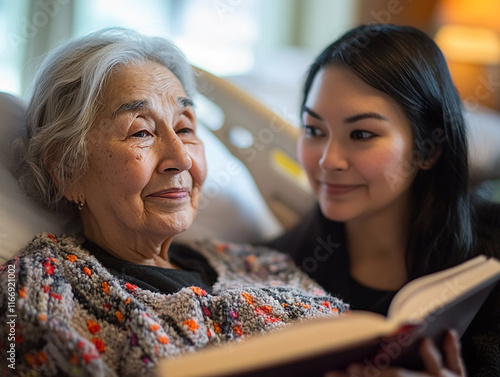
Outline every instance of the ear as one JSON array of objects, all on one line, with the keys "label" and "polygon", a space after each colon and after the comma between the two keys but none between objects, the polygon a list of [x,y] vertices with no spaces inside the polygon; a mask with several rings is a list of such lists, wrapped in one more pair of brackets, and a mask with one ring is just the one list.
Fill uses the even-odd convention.
[{"label": "ear", "polygon": [[[70,181],[68,180],[64,189],[63,196],[69,201],[78,205],[85,202],[85,197],[80,185],[76,182]],[[60,182],[58,174],[56,172],[55,163],[49,163],[47,169],[56,188],[60,189]]]},{"label": "ear", "polygon": [[79,206],[83,206],[85,203],[85,195],[84,195],[82,190],[80,189],[78,184],[71,183],[70,182],[64,191],[64,197],[69,201]]},{"label": "ear", "polygon": [[427,159],[420,162],[418,167],[422,170],[429,170],[433,167],[440,157],[442,152],[442,145],[438,144],[436,149],[432,156],[428,157]]}]

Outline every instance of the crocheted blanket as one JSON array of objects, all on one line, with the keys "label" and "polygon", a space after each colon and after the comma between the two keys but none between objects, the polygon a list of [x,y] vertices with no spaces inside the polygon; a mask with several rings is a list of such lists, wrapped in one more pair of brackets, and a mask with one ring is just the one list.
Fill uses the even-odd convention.
[{"label": "crocheted blanket", "polygon": [[45,233],[37,236],[13,259],[0,267],[0,364],[6,375],[38,375],[144,376],[153,375],[155,366],[161,358],[169,357],[230,341],[239,341],[251,335],[275,330],[293,321],[319,316],[331,316],[348,310],[347,305],[328,294],[307,276],[299,271],[286,255],[265,248],[210,241],[197,241],[188,245],[203,254],[219,275],[211,294],[198,287],[185,288],[174,294],[161,294],[142,289],[128,282],[119,280],[107,270],[73,238],[59,238]]}]

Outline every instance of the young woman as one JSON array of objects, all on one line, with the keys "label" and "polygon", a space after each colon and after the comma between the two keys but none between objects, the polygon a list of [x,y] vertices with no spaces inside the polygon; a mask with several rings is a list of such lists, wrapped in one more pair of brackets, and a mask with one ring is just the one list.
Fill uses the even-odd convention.
[{"label": "young woman", "polygon": [[[500,255],[500,209],[493,203],[481,203],[472,197],[468,186],[467,141],[460,100],[449,73],[443,55],[432,39],[415,28],[390,25],[362,25],[351,30],[325,49],[313,63],[306,78],[302,108],[302,131],[298,144],[299,159],[308,176],[318,205],[308,219],[291,231],[273,242],[272,246],[291,254],[298,265],[325,288],[350,303],[352,309],[361,309],[386,314],[390,301],[401,287],[410,280],[460,263],[478,254]],[[500,376],[500,326],[499,289],[497,287],[462,338],[462,354],[469,376]],[[424,375],[461,376],[465,373],[456,343],[449,339],[443,346],[445,353],[441,364],[439,357],[430,358]],[[413,372],[398,370],[399,376],[414,376]],[[379,376],[394,374],[394,370],[380,371]],[[430,347],[423,347],[423,354],[432,352]]]}]

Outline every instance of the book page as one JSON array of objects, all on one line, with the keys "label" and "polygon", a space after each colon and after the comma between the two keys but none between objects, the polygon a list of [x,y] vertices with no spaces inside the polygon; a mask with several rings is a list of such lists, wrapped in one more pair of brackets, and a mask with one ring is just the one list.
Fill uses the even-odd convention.
[{"label": "book page", "polygon": [[[160,366],[159,375],[176,376],[178,372],[183,376],[220,376],[234,370],[241,371],[250,370],[256,366],[264,367],[308,358],[312,355],[329,353],[342,349],[354,348],[369,341],[376,347],[381,336],[393,331],[383,316],[368,312],[356,311],[349,314],[331,318],[318,318],[305,320],[287,326],[272,333],[254,336],[238,343],[231,343],[206,349],[193,354],[189,354],[176,359],[166,360]],[[224,363],[214,363],[214,360],[224,360]]]},{"label": "book page", "polygon": [[500,273],[500,262],[494,259],[488,259],[483,256],[478,256],[462,264],[452,268],[432,274],[414,280],[401,289],[393,300],[389,309],[388,317],[392,321],[399,323],[418,323],[429,314],[464,295],[470,295],[480,289],[493,278]]}]

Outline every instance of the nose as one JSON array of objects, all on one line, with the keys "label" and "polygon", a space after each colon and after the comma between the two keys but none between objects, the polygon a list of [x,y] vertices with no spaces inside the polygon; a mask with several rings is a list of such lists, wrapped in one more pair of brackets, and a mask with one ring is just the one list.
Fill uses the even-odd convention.
[{"label": "nose", "polygon": [[322,169],[329,170],[346,171],[349,167],[349,163],[347,157],[346,148],[339,142],[331,138],[325,146],[321,157],[319,161],[319,164]]},{"label": "nose", "polygon": [[159,151],[158,153],[160,157],[158,167],[159,172],[162,173],[176,171],[180,172],[188,170],[192,167],[192,160],[185,145],[179,136],[175,133],[174,129],[169,131],[167,136],[163,137],[158,147]]}]

